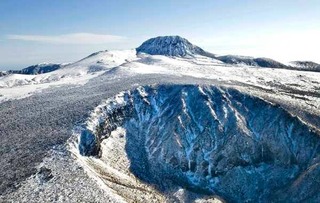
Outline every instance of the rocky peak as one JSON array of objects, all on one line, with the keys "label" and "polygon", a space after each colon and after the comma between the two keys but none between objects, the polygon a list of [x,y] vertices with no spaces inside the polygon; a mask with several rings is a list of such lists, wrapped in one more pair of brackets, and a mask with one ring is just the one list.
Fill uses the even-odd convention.
[{"label": "rocky peak", "polygon": [[205,51],[199,47],[194,45],[191,43],[186,39],[179,36],[159,36],[159,37],[149,39],[149,40],[145,41],[142,45],[137,48],[137,52],[141,52],[146,53],[152,55],[159,55],[172,56],[181,57],[193,55],[195,54],[208,56],[210,55],[215,56]]}]

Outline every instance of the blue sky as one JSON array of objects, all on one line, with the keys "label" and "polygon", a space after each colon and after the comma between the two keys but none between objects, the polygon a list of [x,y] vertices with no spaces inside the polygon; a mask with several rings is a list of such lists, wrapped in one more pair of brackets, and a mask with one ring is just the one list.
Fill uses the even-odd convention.
[{"label": "blue sky", "polygon": [[270,57],[281,61],[300,60],[312,60],[320,63],[319,49],[320,45],[320,0],[305,1],[301,0],[263,0],[210,0],[196,1],[186,0],[158,1],[138,0],[134,1],[114,0],[18,0],[0,0],[0,70],[22,68],[29,65],[44,62],[72,62],[99,50],[112,49],[124,49],[135,48],[148,38],[163,35],[179,35],[185,38],[207,50],[217,54],[232,54]]}]

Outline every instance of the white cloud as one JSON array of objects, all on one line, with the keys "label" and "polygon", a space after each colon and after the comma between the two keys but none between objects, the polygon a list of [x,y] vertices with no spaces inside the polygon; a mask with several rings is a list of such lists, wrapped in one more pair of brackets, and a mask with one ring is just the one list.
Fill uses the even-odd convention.
[{"label": "white cloud", "polygon": [[114,35],[95,34],[91,33],[70,33],[72,34],[54,35],[7,35],[7,39],[14,40],[28,41],[45,43],[60,44],[103,44],[114,43],[123,42],[126,38],[126,37]]}]

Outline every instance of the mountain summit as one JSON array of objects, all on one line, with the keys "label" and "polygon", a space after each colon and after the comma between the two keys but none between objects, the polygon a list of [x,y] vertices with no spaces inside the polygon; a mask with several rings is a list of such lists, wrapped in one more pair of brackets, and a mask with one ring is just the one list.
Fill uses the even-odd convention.
[{"label": "mountain summit", "polygon": [[146,53],[152,55],[160,55],[180,57],[192,56],[196,55],[200,55],[208,57],[222,61],[223,63],[235,65],[234,64],[253,66],[259,67],[280,68],[286,68],[285,65],[271,59],[265,58],[258,58],[239,56],[231,55],[221,56],[217,56],[213,54],[203,50],[203,49],[191,43],[186,39],[179,36],[161,36],[154,38],[152,38],[146,41],[139,47],[135,50],[139,53],[140,52]]},{"label": "mountain summit", "polygon": [[145,41],[142,45],[137,48],[137,52],[141,52],[146,53],[152,55],[157,55],[174,56],[181,57],[195,55],[197,55],[195,54],[207,56],[214,57],[214,55],[205,51],[199,47],[194,45],[191,43],[186,39],[179,36],[159,36],[159,37],[148,39],[150,40]]}]

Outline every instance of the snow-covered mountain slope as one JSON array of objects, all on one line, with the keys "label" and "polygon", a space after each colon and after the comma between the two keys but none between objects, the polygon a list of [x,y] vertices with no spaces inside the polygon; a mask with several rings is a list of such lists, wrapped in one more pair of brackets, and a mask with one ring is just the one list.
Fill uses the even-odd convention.
[{"label": "snow-covered mountain slope", "polygon": [[[118,78],[124,77],[124,75],[141,74],[167,74],[181,76],[191,76],[201,78],[213,79],[231,84],[236,82],[240,84],[255,86],[277,92],[279,87],[286,87],[287,89],[281,95],[283,98],[291,88],[298,93],[308,91],[303,97],[316,106],[318,106],[318,99],[312,96],[317,94],[320,82],[318,81],[319,75],[318,73],[307,72],[282,69],[262,69],[258,67],[240,66],[230,65],[209,57],[199,55],[195,55],[191,58],[185,57],[169,57],[161,55],[136,54],[135,50],[130,50],[126,51],[117,51],[99,52],[91,56],[52,72],[39,75],[23,75],[13,74],[0,78],[0,94],[3,95],[0,100],[6,100],[12,98],[19,98],[31,95],[32,92],[39,91],[48,87],[66,84],[84,84],[90,79],[97,77],[101,74],[108,75],[112,75]],[[294,97],[288,95],[288,100],[294,100]],[[281,97],[277,94],[273,94],[272,97]],[[286,75],[286,77],[281,76]]]},{"label": "snow-covered mountain slope", "polygon": [[179,36],[160,36],[158,37],[149,39],[136,49],[138,53],[146,53],[152,55],[161,55],[175,57],[193,57],[196,55],[208,57],[218,60],[226,64],[234,65],[259,67],[268,68],[278,68],[298,70],[306,70],[319,72],[319,66],[310,62],[297,61],[296,63],[292,63],[288,65],[282,63],[272,59],[263,57],[256,58],[247,56],[230,55],[226,55],[218,56],[206,51],[199,47],[191,43],[186,39]]},{"label": "snow-covered mountain slope", "polygon": [[20,70],[16,70],[0,71],[0,77],[12,74],[16,74],[33,75],[42,74],[54,71],[63,67],[64,66],[69,65],[67,64],[63,64],[45,63],[41,63],[39,64],[33,65],[26,68]]},{"label": "snow-covered mountain slope", "polygon": [[192,44],[186,39],[179,36],[159,36],[159,37],[148,39],[150,40],[145,41],[142,45],[137,48],[137,52],[141,52],[146,53],[152,55],[163,55],[168,56],[185,57],[189,56],[198,55],[214,57],[215,55],[205,51],[199,47]]},{"label": "snow-covered mountain slope", "polygon": [[[256,68],[243,66],[239,67],[227,65],[207,57],[200,57],[191,59],[187,58],[174,58],[157,55],[145,55],[140,57],[140,59],[122,65],[117,68],[118,74],[148,74],[152,73],[176,75],[181,77],[186,76],[190,76],[200,78],[213,79],[226,84],[239,84],[240,88],[247,89],[251,87],[257,87],[274,93],[270,97],[284,98],[285,96],[287,102],[297,99],[294,95],[299,96],[301,93],[305,99],[315,107],[318,108],[320,104],[319,95],[318,91],[320,87],[320,80],[319,82],[320,73],[307,72],[281,69],[264,69],[257,67]],[[286,78],[282,76],[286,74]]]},{"label": "snow-covered mountain slope", "polygon": [[[185,39],[178,36],[155,37],[148,40],[135,50],[115,51],[102,51],[94,53],[83,59],[74,63],[61,65],[47,64],[32,66],[21,71],[28,74],[42,72],[48,72],[38,75],[21,75],[4,73],[0,80],[0,88],[9,88],[26,85],[39,85],[28,88],[24,87],[18,89],[14,95],[20,95],[23,91],[19,91],[22,89],[28,89],[33,90],[22,94],[25,96],[32,92],[44,89],[50,86],[55,86],[65,84],[83,84],[87,81],[113,68],[124,64],[129,70],[133,69],[138,70],[134,67],[139,67],[139,70],[145,73],[154,73],[156,65],[159,72],[163,71],[163,66],[165,62],[169,68],[169,71],[180,69],[176,74],[185,74],[184,69],[188,68],[186,74],[198,74],[198,67],[203,68],[203,72],[207,72],[210,67],[224,66],[265,67],[292,69],[298,69],[300,70],[304,68],[286,66],[271,59],[246,57],[229,55],[225,56],[216,56],[205,51],[189,42]],[[5,93],[12,90],[2,89]],[[179,63],[184,63],[180,68]],[[153,68],[147,67],[154,64]],[[12,98],[19,98],[19,96],[15,96]],[[58,68],[57,70],[51,71],[53,69]],[[312,69],[317,70],[317,67]],[[2,96],[1,100],[5,99]]]},{"label": "snow-covered mountain slope", "polygon": [[[62,85],[60,84],[69,83],[67,84],[73,83],[77,84],[81,81],[86,81],[94,77],[98,74],[102,74],[103,72],[135,58],[135,50],[128,50],[124,51],[106,51],[98,52],[87,57],[81,60],[74,63],[68,64],[64,66],[60,66],[57,70],[42,74],[36,75],[14,74],[10,74],[5,76],[0,79],[0,87],[11,87],[24,85],[39,84]],[[34,70],[43,67],[50,67],[52,66],[33,66],[25,71],[34,71]]]},{"label": "snow-covered mountain slope", "polygon": [[13,70],[9,71],[9,73],[14,74],[22,74],[33,75],[46,73],[54,71],[64,66],[64,64],[60,64],[46,63],[41,63],[39,64],[30,66],[21,70]]},{"label": "snow-covered mountain slope", "polygon": [[256,58],[244,56],[228,55],[224,56],[218,56],[217,59],[218,59],[224,62],[224,63],[231,64],[243,65],[260,67],[275,68],[287,68],[287,66],[281,63],[271,59],[267,58]]},{"label": "snow-covered mountain slope", "polygon": [[316,62],[308,61],[293,61],[288,64],[293,68],[291,69],[300,70],[311,71],[320,72],[320,64],[314,63]]}]

